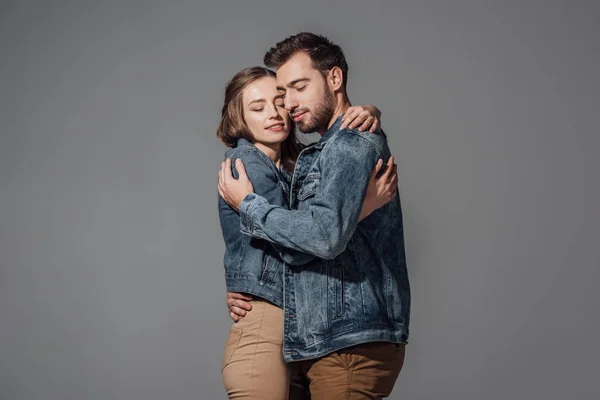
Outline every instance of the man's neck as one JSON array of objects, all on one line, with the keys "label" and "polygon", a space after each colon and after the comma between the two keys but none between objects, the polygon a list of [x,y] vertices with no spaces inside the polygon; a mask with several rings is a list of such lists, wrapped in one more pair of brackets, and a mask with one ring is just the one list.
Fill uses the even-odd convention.
[{"label": "man's neck", "polygon": [[345,94],[337,94],[337,105],[331,118],[328,123],[327,128],[319,131],[319,133],[323,136],[330,127],[334,124],[338,117],[339,117],[345,113],[351,105],[349,100]]}]

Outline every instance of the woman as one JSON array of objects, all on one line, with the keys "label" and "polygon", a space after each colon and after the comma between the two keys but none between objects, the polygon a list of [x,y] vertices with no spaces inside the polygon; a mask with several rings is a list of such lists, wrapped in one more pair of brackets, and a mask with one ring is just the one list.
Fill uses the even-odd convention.
[{"label": "woman", "polygon": [[[224,354],[222,366],[222,376],[229,398],[239,398],[269,400],[287,399],[290,379],[290,375],[282,357],[283,325],[283,272],[286,264],[297,265],[309,262],[314,256],[288,249],[242,234],[240,230],[240,216],[219,196],[219,216],[226,249],[224,260],[227,291],[247,294],[254,298],[252,311],[231,327]],[[275,73],[263,67],[252,67],[239,71],[227,85],[221,119],[216,136],[231,149],[227,151],[225,157],[235,161],[238,157],[242,160],[255,192],[268,200],[270,204],[287,206],[289,198],[288,182],[300,149],[295,137],[291,119],[284,107],[282,94],[277,90]],[[361,215],[361,219],[389,201],[395,193],[387,191],[395,182],[390,169],[376,180],[375,175],[381,166],[381,161],[373,173]],[[355,107],[347,112],[347,123],[362,124],[361,128],[375,127],[379,122],[376,115],[378,111],[371,111],[372,115],[355,118],[353,112],[360,108]]]}]

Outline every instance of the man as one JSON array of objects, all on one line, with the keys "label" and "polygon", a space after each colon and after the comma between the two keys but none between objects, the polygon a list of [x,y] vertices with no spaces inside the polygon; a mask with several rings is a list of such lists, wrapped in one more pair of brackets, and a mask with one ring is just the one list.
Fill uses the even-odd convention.
[{"label": "man", "polygon": [[359,215],[371,172],[379,158],[387,160],[390,154],[384,132],[366,133],[344,127],[342,120],[350,104],[346,91],[348,68],[342,49],[322,36],[309,33],[300,33],[284,40],[268,51],[264,59],[266,66],[276,68],[278,88],[285,94],[285,106],[302,132],[320,132],[321,140],[303,150],[298,159],[290,187],[290,210],[271,205],[263,198],[252,193],[252,185],[245,175],[241,162],[236,165],[241,174],[237,181],[231,174],[231,163],[227,164],[220,177],[219,192],[230,205],[239,209],[242,233],[320,257],[305,266],[286,266],[284,302],[284,358],[309,383],[311,400],[347,398],[348,393],[361,398],[382,398],[390,394],[404,361],[404,347],[409,336],[410,292],[405,259],[401,205],[399,196],[358,223]]}]

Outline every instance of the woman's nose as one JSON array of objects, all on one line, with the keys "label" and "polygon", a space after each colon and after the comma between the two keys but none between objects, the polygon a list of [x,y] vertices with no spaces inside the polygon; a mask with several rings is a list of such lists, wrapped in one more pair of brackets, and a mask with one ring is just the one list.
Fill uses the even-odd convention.
[{"label": "woman's nose", "polygon": [[270,118],[279,118],[280,116],[280,111],[279,113],[278,107],[274,106],[271,106],[270,114]]}]

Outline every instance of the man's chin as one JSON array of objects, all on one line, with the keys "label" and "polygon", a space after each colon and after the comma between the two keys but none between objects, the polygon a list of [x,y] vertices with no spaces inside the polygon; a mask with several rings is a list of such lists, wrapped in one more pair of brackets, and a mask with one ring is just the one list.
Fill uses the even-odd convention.
[{"label": "man's chin", "polygon": [[305,134],[309,134],[314,132],[316,131],[316,127],[310,126],[308,124],[302,123],[297,123],[298,130],[303,133]]}]

